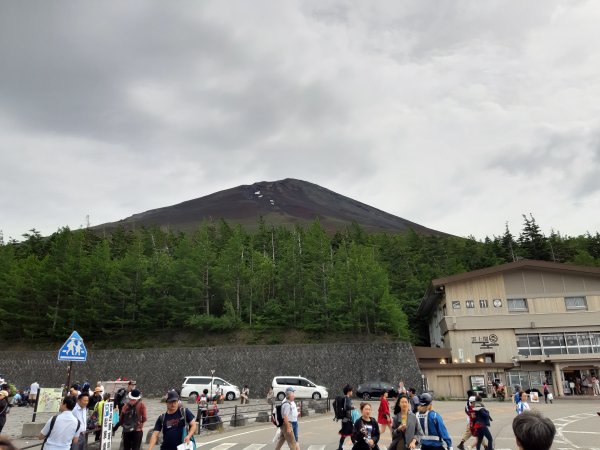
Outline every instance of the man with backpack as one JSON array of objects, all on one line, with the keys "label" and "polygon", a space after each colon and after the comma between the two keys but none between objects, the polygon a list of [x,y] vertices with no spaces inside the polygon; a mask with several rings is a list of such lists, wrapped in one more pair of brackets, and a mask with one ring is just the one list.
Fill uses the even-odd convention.
[{"label": "man with backpack", "polygon": [[133,389],[128,395],[128,401],[124,406],[119,417],[119,424],[123,429],[122,437],[123,445],[123,450],[140,450],[143,436],[143,428],[144,424],[147,420],[147,411],[146,406],[141,400],[141,392],[137,389]]},{"label": "man with backpack", "polygon": [[[118,389],[114,396],[113,402],[115,408],[117,408],[119,412],[119,416],[127,400],[128,394],[135,388],[136,384],[133,380],[129,380],[128,384],[126,389],[122,387]],[[120,425],[118,422],[113,428],[113,437]]]},{"label": "man with backpack", "polygon": [[176,391],[172,390],[167,393],[167,411],[157,418],[149,445],[148,450],[152,450],[156,444],[161,431],[163,435],[160,450],[177,450],[177,446],[183,443],[188,444],[192,441],[197,425],[193,414],[188,408],[180,407],[180,401],[179,396]]},{"label": "man with backpack", "polygon": [[452,441],[446,428],[441,415],[433,410],[432,402],[434,398],[428,393],[424,393],[420,395],[420,404],[417,416],[419,423],[424,434],[421,438],[421,450],[439,450],[444,447],[444,442],[449,450],[452,450]]},{"label": "man with backpack", "polygon": [[[297,407],[294,401],[295,397],[295,392],[292,386],[286,388],[285,394],[286,396],[281,405],[274,409],[280,408],[281,422],[275,424],[280,427],[278,439],[275,446],[275,450],[280,450],[285,442],[288,444],[290,450],[299,450],[298,437],[298,412]],[[276,420],[279,421],[279,416]]]},{"label": "man with backpack", "polygon": [[347,437],[351,437],[353,433],[352,410],[354,409],[352,403],[353,388],[349,385],[346,385],[343,390],[344,396],[339,396],[335,398],[334,403],[335,421],[342,421],[340,432],[339,430],[340,437],[338,450],[343,450],[343,445]]},{"label": "man with backpack", "polygon": [[85,424],[80,423],[78,419],[72,414],[76,401],[72,396],[67,396],[63,398],[60,407],[60,414],[53,417],[47,422],[41,431],[39,438],[45,441],[42,445],[42,450],[69,450],[72,444],[77,444],[80,433],[85,430]]},{"label": "man with backpack", "polygon": [[487,441],[486,450],[493,450],[493,439],[489,427],[491,424],[492,419],[489,412],[485,407],[480,397],[477,397],[473,407],[475,413],[474,434],[477,438],[477,450],[480,450],[484,437]]}]

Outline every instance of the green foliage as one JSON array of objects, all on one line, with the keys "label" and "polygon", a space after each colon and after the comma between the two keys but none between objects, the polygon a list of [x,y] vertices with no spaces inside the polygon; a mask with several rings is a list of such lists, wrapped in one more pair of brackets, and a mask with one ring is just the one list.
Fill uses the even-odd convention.
[{"label": "green foliage", "polygon": [[194,332],[228,332],[249,328],[272,343],[281,342],[282,332],[294,329],[311,333],[315,337],[326,335],[381,335],[421,343],[427,340],[426,324],[417,314],[419,302],[432,279],[509,262],[524,257],[600,267],[600,233],[569,237],[553,231],[549,237],[544,236],[532,215],[524,217],[523,231],[515,238],[506,225],[503,235],[479,241],[473,238],[424,236],[411,231],[402,235],[368,234],[356,223],[330,237],[317,220],[306,228],[271,227],[260,217],[256,233],[251,233],[222,221],[215,225],[203,222],[194,233],[186,235],[157,228],[132,230],[120,228],[105,237],[91,231],[63,228],[45,239],[34,228],[25,234],[22,242],[0,240],[0,337],[13,341],[62,341],[74,328],[90,341],[97,337],[138,336],[148,333],[186,328]]}]

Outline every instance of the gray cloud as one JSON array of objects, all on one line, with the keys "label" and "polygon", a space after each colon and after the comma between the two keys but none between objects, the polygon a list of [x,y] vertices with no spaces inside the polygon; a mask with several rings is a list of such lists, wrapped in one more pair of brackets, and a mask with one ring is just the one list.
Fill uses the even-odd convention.
[{"label": "gray cloud", "polygon": [[61,225],[80,226],[88,213],[96,224],[254,181],[294,177],[309,180],[405,218],[455,234],[480,236],[502,232],[505,220],[520,224],[520,213],[533,212],[541,223],[572,234],[600,227],[600,219],[590,211],[600,208],[598,128],[600,86],[595,44],[599,39],[600,8],[594,2],[480,2],[475,0],[446,3],[417,0],[352,3],[341,1],[280,2],[266,0],[254,2],[149,2],[4,2],[0,7],[0,171],[0,192],[11,192],[0,197],[0,228],[14,237],[34,226],[49,234]]}]

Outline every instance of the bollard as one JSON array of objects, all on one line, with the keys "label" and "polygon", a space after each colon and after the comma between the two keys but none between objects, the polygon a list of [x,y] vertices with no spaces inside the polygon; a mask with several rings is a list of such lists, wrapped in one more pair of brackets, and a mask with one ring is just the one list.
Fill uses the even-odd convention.
[{"label": "bollard", "polygon": [[248,421],[246,417],[243,413],[237,413],[232,416],[230,421],[230,425],[234,427],[243,426],[247,425],[247,421]]},{"label": "bollard", "polygon": [[264,411],[259,411],[256,420],[256,422],[269,422],[271,419],[270,415],[268,412]]}]

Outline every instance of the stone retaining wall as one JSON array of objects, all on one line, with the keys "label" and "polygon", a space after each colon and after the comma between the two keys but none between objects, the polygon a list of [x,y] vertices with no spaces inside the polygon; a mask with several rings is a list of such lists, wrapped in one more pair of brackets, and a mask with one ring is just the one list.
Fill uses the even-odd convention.
[{"label": "stone retaining wall", "polygon": [[[402,379],[406,385],[421,388],[421,377],[416,358],[410,344],[399,342],[371,344],[336,344],[179,348],[150,348],[134,350],[88,350],[88,361],[83,363],[74,362],[72,381],[89,380],[92,384],[99,380],[112,380],[120,376],[135,379],[145,396],[159,395],[174,387],[180,388],[185,375],[210,375],[210,370],[215,368],[215,375],[241,387],[245,384],[249,385],[252,397],[257,398],[265,395],[275,375],[301,375],[327,387],[332,397],[338,394],[347,382],[356,387],[361,382],[372,380],[384,380],[395,384]],[[24,387],[35,381],[46,387],[57,387],[65,383],[68,363],[57,361],[57,352],[38,351],[20,352],[6,351],[0,353],[0,372],[19,387]]]}]

